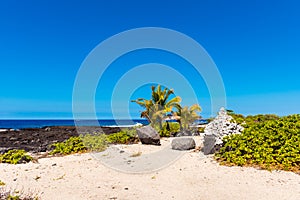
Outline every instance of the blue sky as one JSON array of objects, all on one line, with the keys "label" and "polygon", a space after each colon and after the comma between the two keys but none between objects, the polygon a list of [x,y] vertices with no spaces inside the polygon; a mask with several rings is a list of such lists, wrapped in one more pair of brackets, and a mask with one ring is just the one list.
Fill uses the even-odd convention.
[{"label": "blue sky", "polygon": [[[126,30],[142,27],[162,27],[172,29],[183,33],[194,39],[204,47],[217,66],[223,79],[226,90],[227,100],[227,108],[243,114],[272,113],[283,115],[294,113],[300,113],[300,83],[299,79],[300,69],[300,4],[297,0],[277,1],[193,1],[189,0],[181,1],[123,1],[119,0],[105,1],[16,1],[12,0],[0,2],[0,58],[1,74],[0,83],[1,87],[0,96],[0,118],[4,119],[13,118],[72,118],[72,99],[73,85],[78,71],[85,58],[99,43],[112,36]],[[157,62],[176,68],[181,67],[181,72],[192,84],[196,82],[200,85],[196,90],[199,102],[203,109],[202,116],[210,116],[210,97],[205,84],[200,76],[195,76],[188,63],[181,59],[167,52],[149,50],[136,52],[122,57],[114,62],[100,82],[95,96],[97,114],[99,118],[112,118],[110,107],[110,99],[112,90],[120,77],[134,66],[150,62]],[[134,91],[127,91],[132,93],[132,99],[141,96],[148,98],[150,90],[149,85],[145,85]],[[137,106],[127,103],[132,117],[137,118],[141,109]],[[188,94],[181,94],[185,106],[194,103]],[[119,108],[120,115],[125,111]]]}]

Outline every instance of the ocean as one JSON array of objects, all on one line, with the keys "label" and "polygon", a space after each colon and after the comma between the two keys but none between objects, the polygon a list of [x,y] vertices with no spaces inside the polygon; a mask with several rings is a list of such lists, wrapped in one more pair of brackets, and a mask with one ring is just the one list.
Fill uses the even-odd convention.
[{"label": "ocean", "polygon": [[[75,126],[75,124],[74,120],[0,120],[0,129],[14,129],[35,128],[40,128],[48,126]],[[96,120],[76,120],[76,125],[79,126],[96,126],[100,125],[101,126],[117,126],[121,127],[132,126],[139,123],[144,125],[148,125],[148,121],[143,119],[125,120],[124,119],[120,120],[105,119],[103,120],[98,120],[98,125]]]}]

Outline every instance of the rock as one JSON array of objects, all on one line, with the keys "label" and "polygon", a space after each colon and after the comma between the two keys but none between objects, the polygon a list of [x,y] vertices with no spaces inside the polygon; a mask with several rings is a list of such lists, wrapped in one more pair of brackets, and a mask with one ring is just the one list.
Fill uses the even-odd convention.
[{"label": "rock", "polygon": [[216,139],[214,135],[205,135],[204,137],[204,141],[203,145],[204,143],[203,151],[204,155],[206,155],[214,153],[214,151],[213,151],[216,141]]},{"label": "rock", "polygon": [[[45,127],[41,128],[28,128],[19,130],[9,131],[11,132],[5,131],[1,131],[2,129],[0,127],[0,153],[6,152],[11,149],[23,149],[30,152],[43,152],[52,150],[54,148],[51,144],[64,141],[69,138],[74,136],[78,136],[79,134],[76,127],[70,126],[58,126],[56,127],[54,126],[49,128]],[[88,132],[83,132],[85,133],[92,132],[90,133],[99,132],[103,132],[107,134],[115,133],[120,131],[120,127],[97,127],[92,126],[88,127],[83,127]]]},{"label": "rock", "polygon": [[4,154],[10,150],[12,150],[12,148],[8,147],[9,148],[5,147],[0,147],[0,154]]},{"label": "rock", "polygon": [[239,134],[243,131],[243,127],[233,122],[233,118],[229,115],[227,113],[225,109],[221,108],[216,118],[207,125],[204,131],[205,134],[204,139],[204,146],[203,151],[205,155],[214,153],[219,150],[222,145],[223,145],[223,141],[222,140],[224,136],[227,136],[233,134]]},{"label": "rock", "polygon": [[185,150],[194,149],[196,145],[196,144],[193,138],[189,137],[182,137],[178,138],[174,138],[171,143],[171,145],[172,149],[177,150]]},{"label": "rock", "polygon": [[176,137],[188,136],[192,136],[192,132],[188,130],[182,130],[184,131],[180,131],[180,132],[176,134]]},{"label": "rock", "polygon": [[8,139],[11,141],[16,141],[18,139],[16,137],[12,137]]},{"label": "rock", "polygon": [[149,125],[147,126],[145,126],[140,128],[136,128],[138,137],[142,144],[147,144],[160,145],[160,137],[156,130]]},{"label": "rock", "polygon": [[214,135],[205,135],[204,138],[204,146],[202,152],[203,150],[204,155],[213,154],[216,152],[218,152],[222,146],[222,144],[216,144],[216,139]]}]

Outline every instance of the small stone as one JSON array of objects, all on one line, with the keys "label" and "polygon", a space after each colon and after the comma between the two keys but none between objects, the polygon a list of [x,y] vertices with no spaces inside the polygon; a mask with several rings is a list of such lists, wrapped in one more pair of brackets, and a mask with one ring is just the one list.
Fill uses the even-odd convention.
[{"label": "small stone", "polygon": [[177,150],[187,150],[194,149],[196,145],[195,140],[193,138],[189,137],[182,137],[178,138],[174,138],[171,143],[171,145],[172,149]]}]

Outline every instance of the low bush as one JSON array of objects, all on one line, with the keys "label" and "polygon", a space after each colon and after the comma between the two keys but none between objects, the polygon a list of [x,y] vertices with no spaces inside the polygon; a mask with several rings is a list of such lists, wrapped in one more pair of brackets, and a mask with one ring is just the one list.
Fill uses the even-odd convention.
[{"label": "low bush", "polygon": [[236,114],[236,113],[231,112],[227,114],[231,115],[233,117],[233,121],[239,124],[241,124],[245,126],[248,126],[255,123],[264,122],[271,120],[279,120],[280,118],[279,116],[272,114],[268,114],[262,115],[262,114],[251,116],[253,115],[246,116],[246,117],[240,114]]},{"label": "low bush", "polygon": [[284,117],[280,117],[273,115],[262,116],[260,115],[247,117],[246,119],[245,130],[240,134],[228,136],[223,138],[224,145],[215,156],[217,160],[224,164],[244,166],[247,165],[258,166],[265,169],[280,169],[300,172],[300,115],[292,115]]},{"label": "low bush", "polygon": [[0,180],[0,186],[4,186],[6,184],[4,182]]},{"label": "low bush", "polygon": [[107,147],[108,143],[107,136],[105,134],[99,133],[100,134],[94,133],[96,134],[90,135],[92,134],[80,135],[80,137],[82,140],[84,146],[90,151],[98,151],[96,152],[104,151]]},{"label": "low bush", "polygon": [[53,144],[51,145],[55,148],[50,152],[51,155],[58,154],[65,155],[75,153],[80,153],[94,151],[101,152],[99,151],[104,151],[107,147],[109,143],[117,144],[115,143],[124,144],[133,143],[137,141],[136,134],[136,130],[134,129],[125,129],[121,131],[120,132],[108,135],[107,135],[100,133],[89,134],[81,135],[77,137],[71,137],[65,141]]},{"label": "low bush", "polygon": [[[179,123],[176,122],[166,123],[167,122],[163,123],[162,127],[163,128],[158,130],[158,131],[161,137],[169,137],[174,135],[180,131],[180,127]],[[169,124],[169,128],[168,126],[167,124]]]},{"label": "low bush", "polygon": [[75,137],[71,137],[65,141],[53,144],[54,148],[50,153],[51,155],[58,154],[65,155],[75,153],[81,153],[91,151],[99,151],[97,152],[104,151],[107,147],[108,142],[107,140],[107,136],[104,134],[100,134],[97,133],[93,134],[88,134],[82,135]]},{"label": "low bush", "polygon": [[9,150],[8,152],[1,155],[0,156],[0,162],[5,163],[13,164],[17,164],[26,163],[32,161],[33,158],[29,155],[26,154],[28,153],[24,150],[17,150],[13,149],[15,150]]},{"label": "low bush", "polygon": [[70,137],[70,138],[63,142],[60,142],[52,144],[52,145],[54,148],[50,153],[51,155],[58,154],[65,155],[73,153],[78,153],[87,151],[87,149],[84,145],[81,137]]},{"label": "low bush", "polygon": [[110,143],[114,144],[118,143],[121,144],[136,143],[137,141],[137,137],[136,129],[132,129],[134,128],[130,129],[124,129],[117,133],[114,133],[107,136],[107,141]]},{"label": "low bush", "polygon": [[198,127],[197,130],[198,133],[204,133],[205,131],[205,127]]}]

